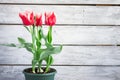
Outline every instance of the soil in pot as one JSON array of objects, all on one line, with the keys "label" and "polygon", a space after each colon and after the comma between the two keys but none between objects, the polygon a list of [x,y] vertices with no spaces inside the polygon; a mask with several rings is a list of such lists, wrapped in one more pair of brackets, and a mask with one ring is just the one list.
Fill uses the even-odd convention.
[{"label": "soil in pot", "polygon": [[[51,67],[47,73],[45,73],[45,68],[43,66],[42,70],[43,68],[43,72],[37,72],[37,67],[35,70],[36,73],[34,74],[45,74],[49,73],[56,72],[56,70],[52,68]],[[32,68],[28,68],[24,70],[25,72],[29,73],[33,73],[32,70]]]}]

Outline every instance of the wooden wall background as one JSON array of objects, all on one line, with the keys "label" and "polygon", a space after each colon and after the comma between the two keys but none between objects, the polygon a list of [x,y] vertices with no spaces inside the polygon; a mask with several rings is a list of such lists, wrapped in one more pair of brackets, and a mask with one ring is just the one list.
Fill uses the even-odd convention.
[{"label": "wooden wall background", "polygon": [[[9,43],[13,42],[17,43],[17,36],[20,36],[25,38],[30,41],[30,36],[25,30],[22,26],[21,20],[20,19],[18,15],[19,12],[27,10],[33,10],[36,12],[54,11],[56,13],[57,17],[57,24],[54,28],[54,44],[56,45],[63,44],[64,47],[62,53],[58,55],[55,55],[55,62],[53,66],[51,67],[55,67],[58,71],[58,73],[56,76],[56,80],[120,80],[120,45],[119,47],[120,39],[120,0],[35,0],[0,0],[0,43]],[[30,53],[29,53],[24,49],[20,49],[0,46],[0,80],[24,80],[24,75],[22,74],[22,70],[27,67],[30,67],[30,61],[32,57]]]}]

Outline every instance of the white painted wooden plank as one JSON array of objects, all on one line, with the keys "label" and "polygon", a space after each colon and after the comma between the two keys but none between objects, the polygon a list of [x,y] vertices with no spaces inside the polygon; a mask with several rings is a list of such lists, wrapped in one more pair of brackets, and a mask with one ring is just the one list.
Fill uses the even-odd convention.
[{"label": "white painted wooden plank", "polygon": [[[115,45],[120,43],[120,27],[116,27],[112,26],[114,27],[106,26],[97,26],[99,27],[93,26],[54,26],[53,29],[53,43],[56,44],[75,44],[79,45],[80,43],[80,45],[85,44],[90,45],[94,44],[92,45],[100,44],[98,45],[105,44],[110,44]],[[16,25],[12,26],[14,25],[1,25],[0,28],[0,43],[18,43],[17,37],[22,37],[26,39],[26,41],[31,41],[31,37],[29,33],[22,25],[20,26]],[[47,26],[46,28],[43,29],[46,30],[47,30]]]},{"label": "white painted wooden plank", "polygon": [[120,27],[116,27],[116,40],[117,42],[116,43],[120,44],[120,36],[119,31],[120,33]]},{"label": "white painted wooden plank", "polygon": [[[57,55],[54,55],[55,60],[54,61],[54,65],[82,65],[120,65],[120,47],[110,46],[105,47],[107,46],[63,46],[63,49],[61,53]],[[0,64],[31,64],[32,56],[32,54],[28,52],[24,49],[20,49],[7,47],[0,47]]]},{"label": "white painted wooden plank", "polygon": [[[57,73],[55,77],[55,80],[120,80],[120,75],[119,77],[120,71],[120,67],[89,67],[85,66],[87,67],[73,66],[56,66],[53,68],[56,68],[58,72]],[[17,80],[15,79],[20,80],[25,80],[24,78],[24,74],[23,76],[22,71],[25,67],[26,68],[30,66],[24,66],[26,67],[20,66],[1,66],[0,69],[0,80]]]},{"label": "white painted wooden plank", "polygon": [[120,4],[120,0],[33,0],[35,1],[31,0],[18,0],[20,1],[16,0],[11,0],[13,1],[9,0],[0,0],[0,3],[50,3],[55,4],[59,3],[66,4],[67,2],[67,4],[71,3],[76,4]]},{"label": "white painted wooden plank", "polygon": [[113,25],[120,25],[120,17],[119,19],[120,7],[118,6],[58,6],[42,5],[0,5],[0,11],[1,9],[0,16],[0,23],[21,23],[21,21],[18,15],[20,11],[21,12],[22,12],[26,10],[34,10],[36,12],[40,12],[45,13],[43,12],[47,11],[45,12],[54,11],[57,16],[57,24],[97,24],[95,25],[99,24],[108,25],[106,24]]}]

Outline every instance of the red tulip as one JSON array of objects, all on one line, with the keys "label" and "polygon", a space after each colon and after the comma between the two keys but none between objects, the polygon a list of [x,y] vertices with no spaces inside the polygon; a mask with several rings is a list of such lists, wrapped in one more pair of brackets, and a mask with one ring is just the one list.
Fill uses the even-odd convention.
[{"label": "red tulip", "polygon": [[56,21],[56,17],[54,13],[54,12],[50,13],[45,13],[45,24],[51,26],[55,25]]},{"label": "red tulip", "polygon": [[35,24],[34,23],[34,15],[32,11],[27,11],[23,13],[19,13],[20,18],[21,18],[24,25],[27,26]]},{"label": "red tulip", "polygon": [[42,26],[42,14],[36,14],[36,26]]}]

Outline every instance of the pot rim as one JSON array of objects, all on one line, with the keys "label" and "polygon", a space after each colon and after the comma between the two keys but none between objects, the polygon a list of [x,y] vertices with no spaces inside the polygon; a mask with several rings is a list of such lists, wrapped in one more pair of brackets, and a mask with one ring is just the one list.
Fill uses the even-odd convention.
[{"label": "pot rim", "polygon": [[[54,70],[54,72],[53,72],[42,74],[36,74],[27,72],[24,70],[31,69],[31,67],[28,68],[25,68],[23,71],[24,74],[30,75],[34,75],[38,76],[36,75],[40,76],[53,75],[57,73],[56,69],[52,68],[49,68]],[[41,67],[44,68],[46,67]]]}]

